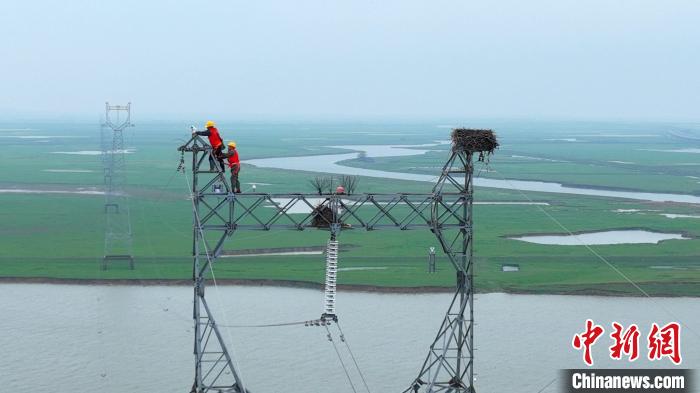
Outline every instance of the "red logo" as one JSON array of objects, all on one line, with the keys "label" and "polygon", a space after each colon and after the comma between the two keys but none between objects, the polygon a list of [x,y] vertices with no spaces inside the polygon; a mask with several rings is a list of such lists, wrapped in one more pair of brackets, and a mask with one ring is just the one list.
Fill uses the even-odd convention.
[{"label": "red logo", "polygon": [[[652,323],[648,338],[647,346],[649,350],[647,355],[649,360],[659,360],[665,357],[669,358],[676,366],[682,362],[680,351],[680,325],[676,322],[672,322],[661,327],[656,323]],[[613,331],[609,335],[613,342],[609,349],[611,359],[620,360],[624,355],[631,361],[635,361],[639,356],[639,342],[640,332],[637,324],[631,324],[626,330],[622,324],[612,322]],[[577,350],[583,350],[583,360],[589,366],[593,366],[593,361],[591,349],[604,332],[604,328],[594,323],[591,319],[586,319],[586,330],[573,336],[572,347]]]},{"label": "red logo", "polygon": [[667,357],[676,365],[680,364],[682,360],[680,353],[680,327],[678,323],[673,322],[666,325],[661,328],[655,323],[652,324],[651,331],[648,336],[648,345],[649,351],[648,356],[650,360],[655,360]]},{"label": "red logo", "polygon": [[640,333],[636,324],[630,325],[628,329],[623,331],[623,326],[614,321],[612,324],[614,331],[610,336],[615,342],[610,348],[610,355],[612,359],[621,359],[623,353],[629,357],[628,361],[633,361],[637,359],[639,354],[639,337]]},{"label": "red logo", "polygon": [[603,334],[604,330],[600,325],[594,325],[593,320],[587,319],[585,332],[574,336],[572,344],[575,349],[579,350],[583,348],[584,350],[583,358],[585,363],[590,366],[594,364],[593,363],[591,352],[591,346],[593,346],[598,338]]}]

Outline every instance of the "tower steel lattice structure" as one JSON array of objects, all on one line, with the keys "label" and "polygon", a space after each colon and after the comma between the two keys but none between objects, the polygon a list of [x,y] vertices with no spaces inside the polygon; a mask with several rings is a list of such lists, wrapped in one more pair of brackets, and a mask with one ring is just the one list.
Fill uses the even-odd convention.
[{"label": "tower steel lattice structure", "polygon": [[[326,289],[321,321],[336,320],[335,294],[338,248],[337,238],[346,230],[410,229],[425,228],[434,233],[445,255],[456,271],[455,292],[426,358],[416,378],[408,383],[405,393],[452,392],[456,393],[473,392],[474,336],[473,234],[472,219],[473,185],[473,158],[476,153],[481,158],[485,151],[475,147],[467,148],[454,144],[437,182],[429,193],[372,193],[341,195],[336,194],[270,193],[233,193],[224,173],[210,170],[206,159],[211,151],[210,146],[198,136],[193,136],[187,143],[179,147],[182,157],[180,167],[185,172],[185,153],[191,154],[188,182],[191,191],[194,216],[193,235],[194,330],[195,380],[191,393],[222,392],[247,392],[205,297],[205,283],[227,240],[240,230],[294,230],[327,229],[330,233],[326,259]],[[310,212],[298,214],[300,205]]]},{"label": "tower steel lattice structure", "polygon": [[131,103],[124,105],[111,105],[107,102],[105,106],[105,114],[104,121],[101,125],[102,152],[101,156],[103,165],[105,199],[104,204],[105,224],[104,253],[101,266],[103,270],[107,269],[110,263],[116,261],[126,261],[129,265],[130,269],[134,269],[134,260],[132,252],[132,234],[128,196],[125,190],[126,181],[126,153],[124,145],[124,132],[127,128],[135,126],[131,123]]}]

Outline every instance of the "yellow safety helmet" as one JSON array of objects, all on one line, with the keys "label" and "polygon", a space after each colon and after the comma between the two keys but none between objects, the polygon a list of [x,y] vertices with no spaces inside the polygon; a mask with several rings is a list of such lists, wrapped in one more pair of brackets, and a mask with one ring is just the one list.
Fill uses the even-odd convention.
[{"label": "yellow safety helmet", "polygon": [[207,121],[205,126],[206,128],[215,127],[215,123],[213,121],[209,120],[210,121]]},{"label": "yellow safety helmet", "polygon": [[229,147],[232,148],[236,148],[236,144],[235,141],[230,141],[228,144]]}]

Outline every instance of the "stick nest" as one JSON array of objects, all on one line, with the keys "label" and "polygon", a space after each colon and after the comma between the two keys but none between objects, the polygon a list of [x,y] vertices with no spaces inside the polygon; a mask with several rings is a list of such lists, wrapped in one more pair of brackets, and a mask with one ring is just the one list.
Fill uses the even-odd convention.
[{"label": "stick nest", "polygon": [[487,129],[476,129],[458,128],[453,130],[451,135],[452,143],[452,147],[454,151],[478,152],[483,153],[492,154],[495,149],[499,146],[496,135],[493,130]]},{"label": "stick nest", "polygon": [[312,213],[313,217],[311,223],[312,227],[323,228],[329,228],[334,219],[332,209],[326,203],[322,203],[317,206]]},{"label": "stick nest", "polygon": [[[311,227],[322,228],[329,228],[334,221],[333,209],[329,206],[328,201],[319,204],[315,207],[312,213],[313,215],[311,222]],[[341,228],[352,228],[352,225],[344,222],[339,222]]]}]

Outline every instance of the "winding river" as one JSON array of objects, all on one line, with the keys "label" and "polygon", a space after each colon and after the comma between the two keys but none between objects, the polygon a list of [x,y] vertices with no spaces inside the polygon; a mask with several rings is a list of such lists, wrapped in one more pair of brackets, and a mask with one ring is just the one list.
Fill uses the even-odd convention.
[{"label": "winding river", "polygon": [[[363,152],[369,157],[393,157],[426,154],[428,147],[436,147],[445,143],[418,145],[360,145],[330,146],[356,151],[351,153],[253,159],[243,162],[262,168],[267,168],[347,175],[352,175],[401,180],[417,181],[434,183],[438,178],[438,174],[432,175],[385,171],[353,167],[341,164],[342,162],[355,159]],[[582,195],[659,202],[671,202],[695,204],[700,204],[700,196],[685,194],[661,193],[622,191],[566,186],[560,183],[550,182],[501,179],[475,178],[475,185],[482,187],[537,192]]]}]

